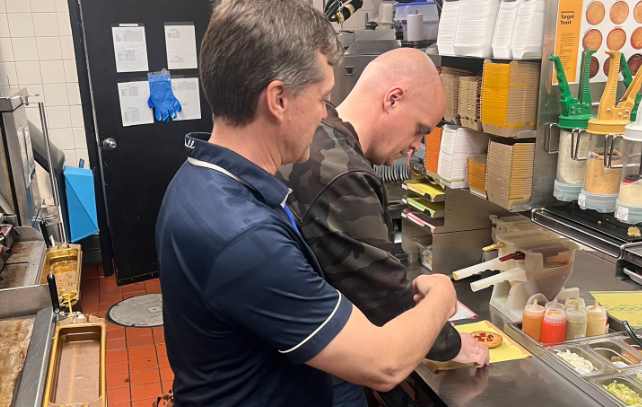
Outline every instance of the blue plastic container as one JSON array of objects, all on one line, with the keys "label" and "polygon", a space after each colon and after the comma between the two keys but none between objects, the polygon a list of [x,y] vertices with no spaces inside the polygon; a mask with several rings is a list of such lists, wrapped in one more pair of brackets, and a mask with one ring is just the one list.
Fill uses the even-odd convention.
[{"label": "blue plastic container", "polygon": [[68,212],[71,237],[71,242],[74,243],[99,231],[97,220],[93,172],[89,169],[65,166],[64,175],[66,187],[67,206]]}]

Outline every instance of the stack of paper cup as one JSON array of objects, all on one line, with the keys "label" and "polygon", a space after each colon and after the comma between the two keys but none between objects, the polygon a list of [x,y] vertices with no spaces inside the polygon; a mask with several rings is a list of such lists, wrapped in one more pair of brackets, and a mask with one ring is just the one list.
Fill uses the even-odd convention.
[{"label": "stack of paper cup", "polygon": [[544,28],[546,5],[546,0],[524,0],[520,6],[517,14],[517,18],[512,39],[512,53],[515,59],[534,58],[538,58],[542,57]]},{"label": "stack of paper cup", "polygon": [[512,59],[512,40],[516,22],[519,7],[523,0],[502,0],[500,7],[492,42],[493,56],[496,58]]},{"label": "stack of paper cup", "polygon": [[450,1],[444,1],[442,11],[437,40],[437,45],[440,55],[455,55],[454,46],[457,25],[460,9],[461,0],[452,0]]},{"label": "stack of paper cup", "polygon": [[467,163],[468,157],[486,152],[488,145],[490,136],[484,133],[453,125],[445,125],[442,134],[438,167],[438,174],[440,178],[440,183],[452,189],[460,189],[469,187],[467,176]]},{"label": "stack of paper cup", "polygon": [[454,50],[457,55],[487,58],[492,57],[492,43],[495,26],[499,10],[501,0],[460,0],[460,10],[458,19],[454,45]]}]

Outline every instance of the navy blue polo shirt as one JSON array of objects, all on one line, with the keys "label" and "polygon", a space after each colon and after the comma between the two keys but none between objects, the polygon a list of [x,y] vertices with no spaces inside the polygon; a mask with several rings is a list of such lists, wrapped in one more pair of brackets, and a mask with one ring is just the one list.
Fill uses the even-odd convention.
[{"label": "navy blue polo shirt", "polygon": [[210,134],[192,133],[185,138],[189,159],[179,170],[166,191],[157,223],[156,236],[163,301],[164,330],[169,361],[175,375],[173,387],[177,407],[236,406],[331,406],[333,397],[331,376],[304,364],[322,350],[344,327],[351,313],[352,304],[325,281],[320,267],[311,251],[292,223],[284,207],[289,189],[273,176],[236,153],[208,142]]}]

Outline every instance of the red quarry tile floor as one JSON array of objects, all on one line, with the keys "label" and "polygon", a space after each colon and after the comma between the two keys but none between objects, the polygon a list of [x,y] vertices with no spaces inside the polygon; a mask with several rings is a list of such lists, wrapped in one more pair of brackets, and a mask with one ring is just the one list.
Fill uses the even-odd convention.
[{"label": "red quarry tile floor", "polygon": [[[107,387],[108,407],[151,407],[156,397],[170,389],[174,376],[167,360],[163,327],[147,328],[125,328],[108,322],[107,340]],[[110,307],[122,300],[141,295],[161,292],[159,279],[155,279],[119,287],[114,276],[104,277],[101,264],[83,265],[81,289],[81,305],[83,312],[104,318]]]}]

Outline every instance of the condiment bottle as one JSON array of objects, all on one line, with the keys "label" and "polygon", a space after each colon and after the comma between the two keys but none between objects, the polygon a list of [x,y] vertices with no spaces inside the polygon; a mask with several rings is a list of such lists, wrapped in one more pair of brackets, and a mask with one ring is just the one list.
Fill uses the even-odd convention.
[{"label": "condiment bottle", "polygon": [[542,329],[542,325],[546,309],[543,306],[539,305],[536,298],[533,303],[534,304],[529,304],[525,307],[523,315],[523,319],[522,328],[525,333],[537,341],[541,340]]},{"label": "condiment bottle", "polygon": [[[623,138],[624,142],[623,169],[619,195],[617,202],[615,215],[619,221],[629,224],[636,224],[642,221],[642,117],[642,113],[638,114],[638,120],[635,122],[626,126],[625,133]],[[642,104],[641,104],[638,112],[642,112]]]},{"label": "condiment bottle", "polygon": [[587,314],[587,336],[589,337],[603,335],[608,332],[608,321],[606,309],[598,305],[600,304],[595,300],[595,304],[591,307],[586,308]]},{"label": "condiment bottle", "polygon": [[566,340],[570,340],[582,338],[586,337],[587,329],[587,311],[580,307],[580,303],[575,301],[574,307],[566,310]]},{"label": "condiment bottle", "polygon": [[575,304],[579,304],[579,308],[581,309],[585,309],[585,302],[583,298],[579,297],[575,298],[568,298],[565,303],[565,310],[568,310],[574,308]]},{"label": "condiment bottle", "polygon": [[559,303],[558,302],[557,298],[553,299],[555,300],[549,302],[545,304],[545,307],[546,311],[551,310],[556,310],[554,309],[560,310],[564,310],[565,308],[563,304]]},{"label": "condiment bottle", "polygon": [[586,168],[585,184],[578,198],[578,204],[581,209],[590,209],[603,213],[615,212],[623,166],[622,149],[622,137],[625,132],[625,127],[631,122],[631,114],[636,102],[636,98],[642,83],[642,74],[637,75],[620,100],[616,100],[621,55],[620,51],[606,51],[610,58],[609,72],[607,82],[599,105],[597,117],[588,121],[589,144]]},{"label": "condiment bottle", "polygon": [[546,343],[552,343],[563,342],[566,337],[566,317],[564,309],[549,309],[546,313],[543,320],[541,342]]},{"label": "condiment bottle", "polygon": [[[586,161],[577,158],[587,156],[588,144],[588,139],[586,132],[588,121],[594,117],[592,113],[592,101],[589,78],[590,74],[590,64],[595,50],[585,50],[582,55],[582,66],[580,84],[577,99],[571,93],[561,60],[558,56],[550,56],[549,60],[554,62],[558,81],[558,86],[560,93],[561,114],[557,126],[560,130],[556,179],[554,183],[554,195],[558,200],[568,202],[577,200],[584,184],[586,169]],[[546,151],[551,155],[555,151]]]}]

